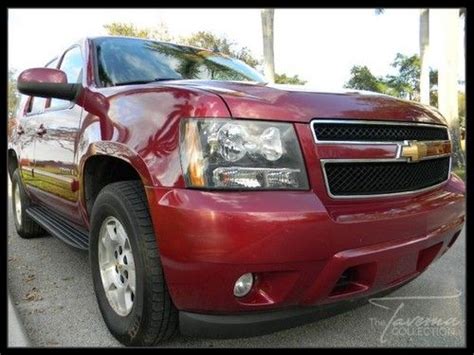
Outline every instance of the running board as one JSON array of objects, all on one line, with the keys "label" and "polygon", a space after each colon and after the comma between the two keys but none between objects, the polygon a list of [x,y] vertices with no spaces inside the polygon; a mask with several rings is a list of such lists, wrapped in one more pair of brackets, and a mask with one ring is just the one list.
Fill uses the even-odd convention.
[{"label": "running board", "polygon": [[70,223],[63,217],[42,206],[31,206],[26,209],[26,213],[36,222],[42,226],[47,232],[73,247],[85,250],[88,250],[89,244],[89,239],[88,232],[84,229],[79,228]]}]

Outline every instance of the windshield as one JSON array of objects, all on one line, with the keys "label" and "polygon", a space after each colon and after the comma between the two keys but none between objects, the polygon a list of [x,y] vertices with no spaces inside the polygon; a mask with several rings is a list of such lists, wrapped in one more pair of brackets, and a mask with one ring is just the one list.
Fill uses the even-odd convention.
[{"label": "windshield", "polygon": [[264,76],[243,62],[218,53],[207,50],[167,43],[131,38],[105,37],[94,39],[97,57],[99,85],[107,87],[128,83],[137,83],[164,80],[191,79],[265,82]]}]

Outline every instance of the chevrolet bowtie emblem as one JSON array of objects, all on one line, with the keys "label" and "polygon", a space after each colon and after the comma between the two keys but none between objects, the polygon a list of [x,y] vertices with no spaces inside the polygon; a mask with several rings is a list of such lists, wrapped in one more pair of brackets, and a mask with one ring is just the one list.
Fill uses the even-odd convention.
[{"label": "chevrolet bowtie emblem", "polygon": [[447,155],[451,153],[451,142],[449,141],[417,142],[419,141],[406,141],[404,145],[402,146],[401,157],[407,158],[409,162],[417,162],[426,158],[431,157]]}]

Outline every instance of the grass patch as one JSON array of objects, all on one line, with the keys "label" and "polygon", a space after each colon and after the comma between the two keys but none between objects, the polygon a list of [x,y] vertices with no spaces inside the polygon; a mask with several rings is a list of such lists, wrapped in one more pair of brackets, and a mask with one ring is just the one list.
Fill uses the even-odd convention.
[{"label": "grass patch", "polygon": [[461,167],[463,168],[454,168],[453,171],[456,175],[460,177],[463,181],[466,181],[466,174],[465,167]]}]

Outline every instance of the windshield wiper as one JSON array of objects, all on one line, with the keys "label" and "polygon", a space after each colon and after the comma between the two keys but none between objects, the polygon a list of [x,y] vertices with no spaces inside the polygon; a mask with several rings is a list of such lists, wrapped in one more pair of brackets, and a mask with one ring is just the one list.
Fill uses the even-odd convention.
[{"label": "windshield wiper", "polygon": [[122,82],[114,83],[114,86],[128,85],[141,84],[145,84],[154,82],[167,81],[176,80],[180,80],[183,78],[155,78],[157,79],[148,80],[144,80],[126,81]]}]

